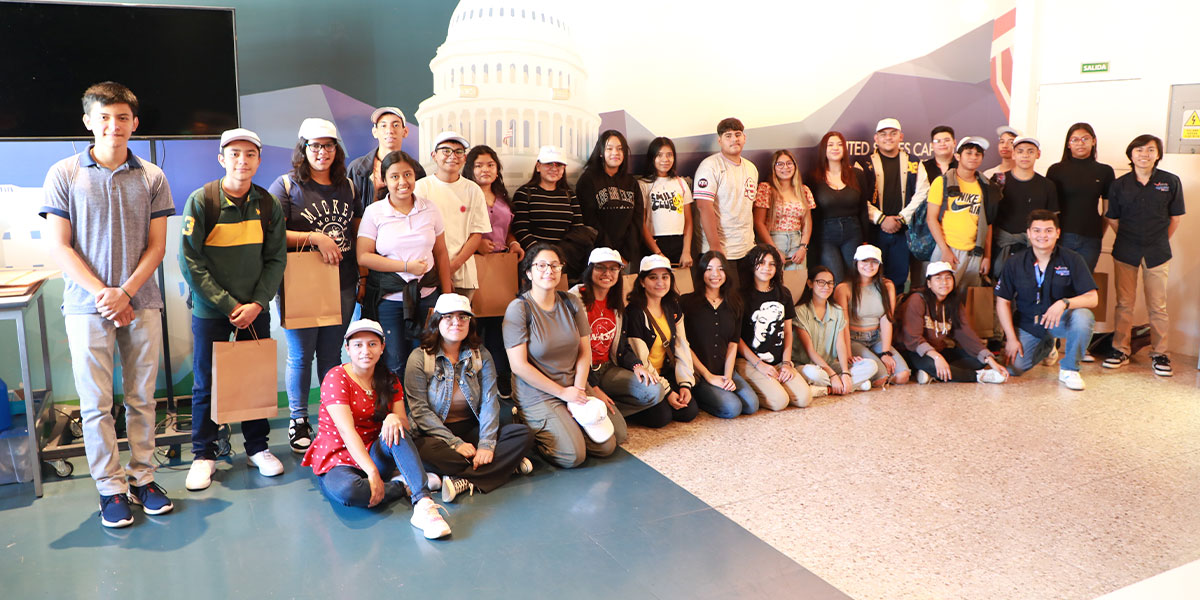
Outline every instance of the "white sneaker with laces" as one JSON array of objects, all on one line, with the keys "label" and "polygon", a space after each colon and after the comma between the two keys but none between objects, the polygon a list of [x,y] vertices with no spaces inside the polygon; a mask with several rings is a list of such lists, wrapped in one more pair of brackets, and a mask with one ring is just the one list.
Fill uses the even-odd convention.
[{"label": "white sneaker with laces", "polygon": [[917,374],[916,378],[918,385],[924,385],[929,383],[932,379],[931,375],[927,372],[923,370],[917,370]]},{"label": "white sneaker with laces", "polygon": [[1062,370],[1060,369],[1058,377],[1059,382],[1063,383],[1070,390],[1081,391],[1085,389],[1085,385],[1083,379],[1078,371]]},{"label": "white sneaker with laces", "polygon": [[426,472],[427,480],[427,487],[429,491],[436,491],[440,490],[442,485],[442,481],[441,477],[436,474],[431,472]]},{"label": "white sneaker with laces", "polygon": [[269,477],[277,476],[283,473],[284,469],[282,463],[271,453],[269,449],[266,449],[248,457],[248,463],[252,466],[257,467],[261,475]]},{"label": "white sneaker with laces", "polygon": [[185,488],[191,491],[197,491],[205,489],[211,485],[211,479],[216,469],[215,460],[205,459],[194,459],[185,480]]},{"label": "white sneaker with laces", "polygon": [[860,391],[868,391],[872,389],[872,384],[870,380],[867,380],[858,385],[857,388]]},{"label": "white sneaker with laces", "polygon": [[977,381],[983,383],[1002,384],[1007,380],[1007,376],[1001,372],[991,368],[988,368],[977,371]]},{"label": "white sneaker with laces", "polygon": [[456,497],[463,492],[469,490],[471,496],[473,495],[474,487],[472,483],[466,479],[455,477],[445,476],[442,481],[441,486],[441,497],[444,502],[453,502]]},{"label": "white sneaker with laces", "polygon": [[414,507],[410,523],[415,527],[422,530],[424,535],[428,539],[437,539],[449,535],[451,531],[449,526],[440,514],[439,509],[445,510],[441,506],[433,502],[429,497],[420,499]]}]

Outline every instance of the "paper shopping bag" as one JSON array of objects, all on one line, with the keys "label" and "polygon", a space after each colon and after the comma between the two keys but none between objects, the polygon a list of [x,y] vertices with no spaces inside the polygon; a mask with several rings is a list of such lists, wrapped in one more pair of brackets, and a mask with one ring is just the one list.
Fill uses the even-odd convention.
[{"label": "paper shopping bag", "polygon": [[288,252],[280,299],[280,325],[287,329],[295,329],[339,325],[342,321],[340,294],[339,265],[324,263],[319,252]]},{"label": "paper shopping bag", "polygon": [[221,424],[276,417],[278,413],[277,384],[276,339],[267,339],[226,342],[213,342],[212,366],[211,417],[214,422]]},{"label": "paper shopping bag", "polygon": [[517,270],[518,266],[517,254],[512,252],[502,252],[474,256],[478,277],[478,288],[472,297],[472,307],[476,317],[490,317],[503,316],[510,302],[516,298],[518,290]]},{"label": "paper shopping bag", "polygon": [[995,318],[995,310],[994,291],[992,287],[984,286],[973,286],[967,288],[967,298],[965,308],[968,312],[968,317],[974,331],[983,339],[992,338],[994,334]]},{"label": "paper shopping bag", "polygon": [[1098,303],[1096,307],[1092,309],[1096,322],[1106,322],[1108,311],[1108,284],[1109,278],[1108,273],[1101,273],[1099,272],[1092,275],[1097,286],[1098,294]]}]

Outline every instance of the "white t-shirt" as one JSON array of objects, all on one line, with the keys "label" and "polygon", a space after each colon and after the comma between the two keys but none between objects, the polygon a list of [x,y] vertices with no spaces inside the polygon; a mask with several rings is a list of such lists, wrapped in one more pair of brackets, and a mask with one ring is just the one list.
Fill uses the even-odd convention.
[{"label": "white t-shirt", "polygon": [[[445,225],[445,240],[448,254],[452,259],[472,233],[491,233],[491,226],[483,193],[480,187],[474,182],[461,176],[454,183],[446,183],[431,174],[417,181],[414,190],[414,195],[428,200],[438,207]],[[454,287],[473,289],[478,287],[478,279],[473,255],[453,275],[453,283]]]},{"label": "white t-shirt", "polygon": [[[718,153],[704,159],[696,169],[693,195],[695,200],[712,200],[718,219],[718,236],[723,242],[726,257],[732,260],[743,258],[754,245],[753,214],[753,204],[758,184],[758,169],[746,158],[740,158],[740,163],[734,163]],[[702,252],[710,250],[708,239],[705,234],[702,238]]]},{"label": "white t-shirt", "polygon": [[638,180],[641,187],[646,209],[649,215],[652,235],[657,236],[683,235],[685,222],[685,211],[690,210],[688,206],[693,200],[691,192],[682,177],[667,178],[659,177],[653,182],[648,182],[643,179]]}]

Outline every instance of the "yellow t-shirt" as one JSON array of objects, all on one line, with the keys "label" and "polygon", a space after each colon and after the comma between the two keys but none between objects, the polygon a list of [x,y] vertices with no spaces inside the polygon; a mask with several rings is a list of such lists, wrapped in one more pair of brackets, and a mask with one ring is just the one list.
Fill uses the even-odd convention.
[{"label": "yellow t-shirt", "polygon": [[[649,362],[656,372],[661,370],[665,361],[666,354],[662,338],[656,335],[655,341],[649,352]],[[652,317],[658,327],[668,338],[666,342],[671,344],[671,337],[673,334],[670,324],[664,315],[661,317]]]},{"label": "yellow t-shirt", "polygon": [[[959,185],[962,195],[953,199],[949,207],[943,207],[941,224],[945,241],[951,248],[968,251],[975,248],[979,224],[979,212],[982,206],[982,191],[977,180],[969,181],[959,180]],[[940,177],[931,184],[927,199],[930,204],[941,206],[943,202],[944,189],[943,191],[944,179]]]}]

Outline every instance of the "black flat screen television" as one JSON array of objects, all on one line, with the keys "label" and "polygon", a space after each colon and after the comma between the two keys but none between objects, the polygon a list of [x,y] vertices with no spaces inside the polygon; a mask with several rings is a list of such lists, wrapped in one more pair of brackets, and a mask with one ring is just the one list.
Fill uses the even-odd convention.
[{"label": "black flat screen television", "polygon": [[91,134],[83,127],[81,98],[88,85],[109,80],[127,85],[137,97],[140,105],[137,138],[214,138],[240,124],[234,9],[223,8],[5,1],[0,1],[0,36],[8,50],[0,65],[0,140],[90,139]]}]

